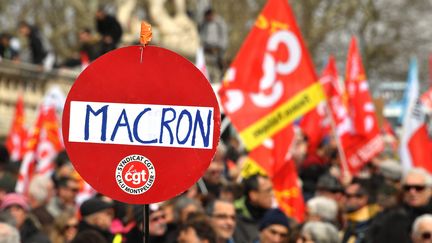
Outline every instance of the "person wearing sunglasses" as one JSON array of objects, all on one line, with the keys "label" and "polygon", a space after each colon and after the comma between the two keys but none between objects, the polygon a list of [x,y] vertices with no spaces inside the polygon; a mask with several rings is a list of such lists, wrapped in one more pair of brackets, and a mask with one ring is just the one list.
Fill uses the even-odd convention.
[{"label": "person wearing sunglasses", "polygon": [[432,214],[432,205],[431,198],[432,192],[431,188],[432,184],[432,177],[424,168],[413,168],[407,172],[401,181],[402,202],[395,208],[384,211],[376,221],[371,230],[372,233],[370,242],[388,243],[397,242],[411,242],[412,236],[411,230],[415,219],[420,216],[426,214]]},{"label": "person wearing sunglasses", "polygon": [[413,243],[421,243],[432,242],[432,214],[425,214],[415,219],[412,229],[411,238]]},{"label": "person wearing sunglasses", "polygon": [[380,211],[378,205],[369,202],[370,193],[368,189],[368,182],[366,179],[354,178],[351,183],[345,190],[345,217],[347,221],[345,225],[342,243],[351,242],[367,242],[365,238],[372,223],[376,216]]}]

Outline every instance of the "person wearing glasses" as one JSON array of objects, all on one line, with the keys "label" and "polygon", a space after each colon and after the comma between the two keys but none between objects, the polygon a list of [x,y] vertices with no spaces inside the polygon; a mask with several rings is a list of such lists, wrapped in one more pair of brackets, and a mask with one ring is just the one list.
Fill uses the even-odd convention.
[{"label": "person wearing glasses", "polygon": [[74,210],[76,207],[76,198],[79,191],[79,184],[77,180],[71,177],[61,177],[55,186],[56,192],[56,196],[52,197],[47,206],[47,211],[55,218],[59,216],[62,212]]},{"label": "person wearing glasses", "polygon": [[217,236],[217,243],[234,243],[233,236],[236,225],[236,217],[234,204],[231,202],[217,199],[207,204],[206,212],[210,219],[210,223]]},{"label": "person wearing glasses", "polygon": [[413,243],[421,243],[432,242],[432,214],[425,214],[415,219],[412,229],[411,238]]},{"label": "person wearing glasses", "polygon": [[432,214],[432,204],[431,200],[432,190],[432,177],[424,168],[413,168],[407,172],[401,181],[402,193],[402,202],[396,207],[386,211],[378,217],[371,230],[371,242],[387,243],[396,242],[411,242],[411,230],[414,220],[420,216],[426,214]]},{"label": "person wearing glasses", "polygon": [[351,242],[358,243],[367,242],[365,239],[368,233],[369,228],[376,216],[380,211],[379,205],[374,204],[370,204],[369,200],[370,194],[368,188],[367,179],[353,178],[352,182],[346,187],[345,192],[345,208],[344,208],[346,221],[342,241],[342,243]]}]

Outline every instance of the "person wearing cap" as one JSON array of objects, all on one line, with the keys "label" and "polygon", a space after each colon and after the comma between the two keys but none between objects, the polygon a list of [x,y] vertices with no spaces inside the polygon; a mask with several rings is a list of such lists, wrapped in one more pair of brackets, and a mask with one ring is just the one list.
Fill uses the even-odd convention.
[{"label": "person wearing cap", "polygon": [[16,227],[19,231],[21,240],[21,242],[30,242],[45,243],[49,243],[50,241],[46,235],[41,232],[40,227],[40,223],[36,221],[36,219],[30,215],[30,207],[24,196],[16,193],[9,193],[4,197],[2,202],[0,206],[0,210],[9,213],[15,221]]},{"label": "person wearing cap", "polygon": [[113,203],[104,200],[98,197],[94,197],[87,200],[83,202],[80,208],[80,213],[82,218],[80,222],[79,221],[78,232],[75,238],[82,238],[82,235],[86,235],[90,230],[94,234],[96,233],[104,238],[108,242],[113,242],[114,236],[110,231],[110,227],[113,220],[114,213],[113,210]]},{"label": "person wearing cap", "polygon": [[321,196],[326,197],[332,199],[337,202],[339,207],[342,207],[343,205],[344,188],[339,179],[328,173],[327,173],[319,177],[316,188],[316,192],[315,195],[317,196]]},{"label": "person wearing cap", "polygon": [[259,235],[259,239],[253,243],[284,243],[288,241],[290,234],[290,222],[286,215],[279,209],[275,208],[277,209],[272,209],[268,211],[260,222],[259,227],[260,232]]}]

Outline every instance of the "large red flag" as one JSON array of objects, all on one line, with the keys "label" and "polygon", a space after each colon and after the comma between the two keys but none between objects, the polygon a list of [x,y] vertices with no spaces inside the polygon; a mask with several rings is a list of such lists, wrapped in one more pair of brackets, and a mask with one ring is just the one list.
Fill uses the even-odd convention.
[{"label": "large red flag", "polygon": [[[301,193],[296,194],[295,201],[292,197],[280,196],[295,187],[297,191],[301,191],[297,183],[297,175],[294,166],[286,166],[291,163],[289,149],[292,142],[292,122],[299,117],[312,109],[325,98],[321,86],[318,82],[312,63],[302,39],[288,2],[284,0],[270,0],[264,7],[246,40],[227,72],[219,94],[225,112],[239,132],[241,138],[247,149],[251,151],[250,157],[263,167],[274,182],[274,187],[280,206],[289,215],[302,221],[304,210],[294,212],[286,209],[298,207],[293,202],[304,205]],[[288,182],[283,179],[288,178]]]},{"label": "large red flag", "polygon": [[236,57],[227,72],[219,94],[225,112],[239,132],[241,138],[248,150],[258,147],[265,139],[269,138],[282,130],[296,119],[312,109],[325,98],[320,85],[317,80],[313,65],[302,39],[289,5],[286,0],[270,0],[264,7],[255,24]]},{"label": "large red flag", "polygon": [[39,174],[50,175],[54,169],[54,165],[53,161],[57,155],[63,148],[62,140],[60,136],[59,123],[56,116],[55,109],[52,107],[40,107],[39,114],[35,126],[26,144],[26,151],[21,165],[18,179],[16,187],[16,191],[22,193],[26,193],[30,181],[34,174]]},{"label": "large red flag", "polygon": [[20,95],[16,103],[15,113],[12,125],[9,133],[6,140],[6,146],[11,156],[11,161],[19,161],[22,159],[24,152],[25,142],[27,135],[27,131],[24,125],[24,104],[23,99]]},{"label": "large red flag", "polygon": [[353,37],[351,41],[348,56],[346,72],[346,82],[347,108],[348,114],[350,118],[352,126],[347,129],[348,136],[341,135],[343,149],[346,156],[348,167],[352,174],[356,173],[368,162],[375,156],[383,150],[384,146],[381,136],[377,118],[375,113],[375,109],[371,98],[365,72],[362,63],[361,58],[356,39]]}]

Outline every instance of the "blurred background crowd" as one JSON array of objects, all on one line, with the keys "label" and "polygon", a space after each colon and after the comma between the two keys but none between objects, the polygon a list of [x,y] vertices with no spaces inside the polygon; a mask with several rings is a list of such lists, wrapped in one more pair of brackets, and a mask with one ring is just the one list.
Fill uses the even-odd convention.
[{"label": "blurred background crowd", "polygon": [[[170,200],[150,205],[149,224],[150,242],[259,243],[313,242],[317,243],[408,242],[432,242],[432,178],[428,171],[418,167],[403,172],[395,147],[396,136],[386,133],[386,149],[364,166],[356,176],[347,176],[341,171],[337,140],[331,135],[324,138],[316,149],[310,149],[309,138],[297,128],[292,150],[301,193],[292,192],[291,197],[299,196],[305,203],[305,208],[292,209],[301,211],[303,220],[299,220],[278,209],[272,180],[248,158],[246,152],[233,128],[229,127],[224,131],[216,153],[202,179],[185,192]],[[264,1],[247,1],[243,5],[222,3],[235,14],[228,15],[211,7],[210,1],[195,1],[193,10],[189,1],[167,1],[178,10],[167,7],[164,1],[145,1],[145,11],[132,15],[136,2],[127,0],[116,5],[124,11],[119,15],[109,7],[91,3],[89,11],[84,4],[72,0],[75,12],[69,13],[71,20],[82,17],[85,21],[72,31],[47,30],[42,17],[18,21],[9,17],[8,22],[13,22],[14,28],[0,29],[0,58],[17,64],[32,63],[42,72],[61,69],[74,69],[80,71],[101,55],[124,45],[137,44],[139,33],[132,23],[136,15],[149,21],[156,26],[154,34],[156,44],[174,49],[194,61],[198,45],[202,47],[210,82],[220,83],[223,73],[241,43],[245,34],[251,26]],[[26,188],[17,187],[21,180],[19,170],[23,158],[18,159],[2,144],[0,150],[0,242],[46,243],[81,242],[143,242],[144,205],[130,205],[113,200],[92,190],[74,169],[65,151],[58,152],[53,160],[52,172],[48,176],[36,175],[28,179]],[[400,79],[406,68],[399,68],[394,72],[394,63],[400,63],[401,57],[392,55],[397,49],[400,55],[415,51],[400,36],[421,27],[410,25],[428,1],[417,1],[412,4],[420,6],[406,16],[394,10],[411,4],[405,1],[359,1],[358,6],[351,1],[316,4],[312,1],[303,1],[303,5],[296,2],[294,10],[301,10],[300,24],[313,55],[332,48],[317,45],[317,39],[329,43],[339,35],[347,44],[352,31],[356,32],[364,49],[367,68],[375,79],[381,74],[388,79]],[[320,9],[332,10],[334,8],[360,24],[339,23],[334,11],[330,19],[320,17]],[[344,27],[345,35],[327,30],[330,35],[322,36],[325,21],[334,21],[335,31]],[[238,17],[244,23],[239,27],[225,23],[224,15],[229,21]],[[387,39],[375,40],[375,36],[385,36],[395,41],[394,45],[387,45]],[[425,30],[417,42],[421,47],[429,32]],[[67,27],[71,24],[64,18],[54,24]],[[353,13],[356,8],[366,11],[359,15]],[[383,57],[392,60],[380,66]],[[391,20],[382,24],[382,16]],[[212,2],[222,10],[219,1]],[[17,5],[29,6],[20,0]],[[405,20],[405,26],[395,20]],[[9,7],[0,4],[2,11]],[[53,10],[45,15],[56,15]],[[131,17],[124,21],[124,15]]]}]

